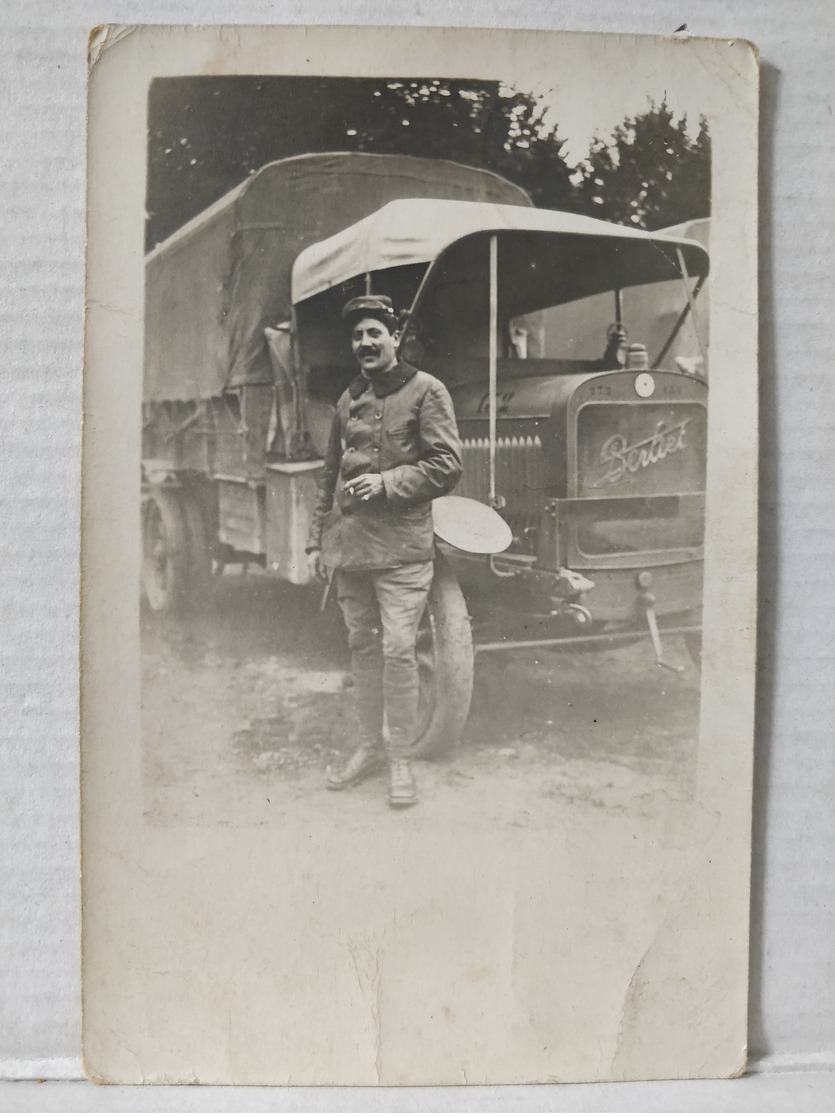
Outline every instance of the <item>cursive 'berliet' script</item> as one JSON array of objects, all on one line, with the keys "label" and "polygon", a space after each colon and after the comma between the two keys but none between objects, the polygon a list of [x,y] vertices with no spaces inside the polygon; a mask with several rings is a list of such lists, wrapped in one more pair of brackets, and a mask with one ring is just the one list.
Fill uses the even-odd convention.
[{"label": "cursive 'berliet' script", "polygon": [[685,441],[686,426],[691,420],[687,418],[671,426],[665,426],[663,421],[658,422],[652,436],[628,446],[625,436],[621,434],[614,435],[607,439],[600,450],[600,462],[605,471],[592,487],[600,487],[607,484],[616,484],[624,480],[628,474],[634,474],[639,470],[645,468],[687,448]]}]

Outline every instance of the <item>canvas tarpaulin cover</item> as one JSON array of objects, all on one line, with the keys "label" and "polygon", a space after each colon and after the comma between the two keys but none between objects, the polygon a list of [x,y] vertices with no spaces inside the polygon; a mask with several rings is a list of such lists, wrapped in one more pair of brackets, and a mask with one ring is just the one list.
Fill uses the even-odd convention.
[{"label": "canvas tarpaulin cover", "polygon": [[293,461],[316,457],[316,451],[310,442],[307,423],[303,377],[293,358],[292,341],[288,322],[276,327],[265,327],[265,333],[275,388],[274,408],[275,432],[271,442],[273,449],[283,458]]},{"label": "canvas tarpaulin cover", "polygon": [[291,310],[291,268],[301,250],[363,219],[395,198],[441,198],[531,206],[525,191],[492,173],[446,161],[359,153],[336,153],[295,157],[267,165],[153,250],[146,259],[144,399],[151,401],[209,399],[230,387],[272,383],[273,375],[264,330],[289,318]]},{"label": "canvas tarpaulin cover", "polygon": [[[521,256],[519,274],[531,271],[531,262],[556,264],[561,280],[550,292],[555,301],[569,301],[615,288],[673,279],[680,275],[676,252],[681,249],[691,275],[707,273],[708,256],[698,243],[681,237],[635,229],[567,212],[465,200],[445,201],[425,198],[392,201],[356,224],[324,240],[320,239],[303,251],[293,265],[292,300],[298,303],[364,272],[433,261],[453,245],[475,235],[499,234],[515,238]],[[536,282],[545,293],[546,285]]]}]

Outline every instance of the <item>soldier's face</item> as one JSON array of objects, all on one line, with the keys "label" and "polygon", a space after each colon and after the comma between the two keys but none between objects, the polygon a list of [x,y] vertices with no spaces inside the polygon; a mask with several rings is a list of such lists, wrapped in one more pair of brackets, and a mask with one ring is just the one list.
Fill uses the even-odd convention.
[{"label": "soldier's face", "polygon": [[358,321],[353,328],[351,336],[352,351],[360,366],[362,372],[367,376],[386,371],[397,363],[397,347],[400,336],[399,331],[390,332],[383,322],[375,318],[368,317]]}]

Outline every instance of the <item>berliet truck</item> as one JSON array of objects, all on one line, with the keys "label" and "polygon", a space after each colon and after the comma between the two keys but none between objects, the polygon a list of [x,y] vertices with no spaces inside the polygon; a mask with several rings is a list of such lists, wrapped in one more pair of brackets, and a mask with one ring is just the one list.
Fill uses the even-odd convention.
[{"label": "berliet truck", "polygon": [[678,670],[661,641],[680,633],[696,659],[700,644],[706,450],[707,322],[696,301],[709,273],[704,244],[679,232],[651,233],[570,213],[535,208],[524,190],[490,172],[436,159],[334,152],[286,159],[267,165],[147,254],[142,486],[143,594],[150,611],[198,607],[227,563],[258,563],[268,574],[301,586],[310,580],[304,545],[335,401],[357,371],[339,316],[343,303],[364,292],[387,294],[404,313],[402,356],[443,380],[452,395],[463,444],[464,474],[456,492],[505,522],[510,545],[494,554],[439,539],[435,581],[419,636],[421,703],[414,753],[424,756],[456,742],[468,713],[475,655],[501,649],[594,647],[650,639],[657,664]]}]

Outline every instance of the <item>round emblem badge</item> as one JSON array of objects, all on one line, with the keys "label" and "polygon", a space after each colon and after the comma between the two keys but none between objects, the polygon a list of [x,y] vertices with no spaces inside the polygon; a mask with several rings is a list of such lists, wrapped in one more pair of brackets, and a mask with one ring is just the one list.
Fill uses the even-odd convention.
[{"label": "round emblem badge", "polygon": [[637,395],[642,398],[648,398],[654,393],[655,387],[655,382],[653,376],[647,372],[643,372],[635,377],[634,387]]}]

